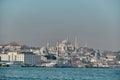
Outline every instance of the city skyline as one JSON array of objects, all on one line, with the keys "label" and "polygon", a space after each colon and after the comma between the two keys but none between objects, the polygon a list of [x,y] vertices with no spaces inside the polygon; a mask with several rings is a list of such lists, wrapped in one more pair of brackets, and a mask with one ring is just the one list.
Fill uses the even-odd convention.
[{"label": "city skyline", "polygon": [[58,1],[54,0],[47,1],[41,0],[40,1],[36,0],[37,1],[29,0],[19,1],[11,0],[13,1],[5,0],[6,1],[2,0],[0,2],[0,44],[3,44],[8,43],[14,41],[20,44],[24,44],[32,46],[38,46],[38,47],[46,45],[47,41],[51,41],[51,44],[55,44],[58,40],[65,40],[68,35],[73,44],[74,43],[74,39],[76,35],[78,39],[78,43],[82,46],[87,42],[89,47],[102,50],[109,50],[116,51],[120,50],[120,36],[119,38],[120,30],[120,22],[119,24],[120,18],[120,8],[119,10],[120,4],[119,6],[120,2],[119,0],[114,1],[112,0],[105,0],[107,1],[102,0],[98,1],[99,0],[90,0],[92,1],[86,0],[87,1],[82,0],[78,0],[74,1],[70,0],[66,0],[66,1],[62,0]]}]

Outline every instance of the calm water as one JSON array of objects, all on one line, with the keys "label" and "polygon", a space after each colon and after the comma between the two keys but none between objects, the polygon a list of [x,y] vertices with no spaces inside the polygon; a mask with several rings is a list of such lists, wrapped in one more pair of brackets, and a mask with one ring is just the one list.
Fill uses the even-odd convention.
[{"label": "calm water", "polygon": [[11,67],[7,68],[0,68],[0,80],[120,80],[120,69],[106,69],[98,68],[100,69],[96,68],[40,68],[28,67],[30,68],[24,67],[20,67],[18,68],[14,67]]}]

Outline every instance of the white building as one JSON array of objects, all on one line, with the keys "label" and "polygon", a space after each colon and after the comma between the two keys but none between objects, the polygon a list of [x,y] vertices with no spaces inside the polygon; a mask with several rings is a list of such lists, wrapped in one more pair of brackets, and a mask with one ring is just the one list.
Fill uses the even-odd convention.
[{"label": "white building", "polygon": [[16,61],[21,62],[25,64],[35,65],[40,63],[41,60],[41,56],[39,55],[34,54],[30,53],[26,52],[28,53],[22,53],[14,52],[10,52],[7,54],[0,54],[1,58],[1,61],[14,61],[18,62]]}]

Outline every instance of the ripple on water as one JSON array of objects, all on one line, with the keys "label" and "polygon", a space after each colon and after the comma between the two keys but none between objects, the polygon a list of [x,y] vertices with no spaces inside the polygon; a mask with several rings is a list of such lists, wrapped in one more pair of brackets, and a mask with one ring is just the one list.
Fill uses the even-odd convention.
[{"label": "ripple on water", "polygon": [[120,69],[105,69],[95,68],[97,69],[93,68],[29,68],[31,67],[27,68],[27,67],[25,68],[22,67],[18,68],[0,68],[0,80],[120,80]]}]

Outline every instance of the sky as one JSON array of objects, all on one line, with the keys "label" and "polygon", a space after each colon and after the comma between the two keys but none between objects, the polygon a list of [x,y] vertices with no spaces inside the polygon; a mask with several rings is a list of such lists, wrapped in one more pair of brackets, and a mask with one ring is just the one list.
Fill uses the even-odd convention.
[{"label": "sky", "polygon": [[78,39],[78,43],[82,48],[86,42],[88,43],[88,47],[96,49],[105,50],[111,50],[113,51],[120,50],[120,0],[0,0],[0,44],[5,44],[11,42],[16,42],[20,44],[25,44],[31,46],[36,46],[40,47],[42,46],[46,46],[47,42],[49,41],[51,45],[54,45],[58,40],[61,41],[67,38],[67,35],[73,44],[74,44],[74,39],[76,35]]}]

